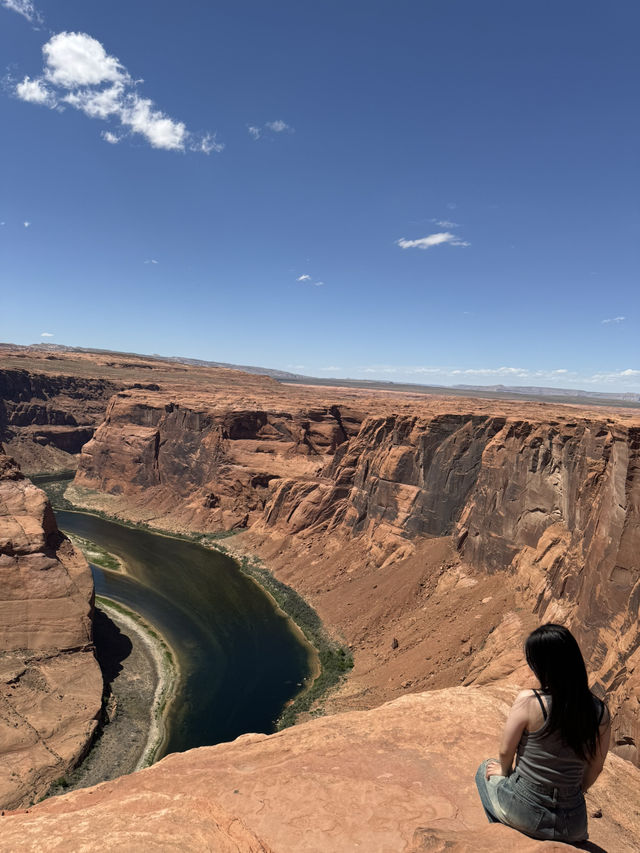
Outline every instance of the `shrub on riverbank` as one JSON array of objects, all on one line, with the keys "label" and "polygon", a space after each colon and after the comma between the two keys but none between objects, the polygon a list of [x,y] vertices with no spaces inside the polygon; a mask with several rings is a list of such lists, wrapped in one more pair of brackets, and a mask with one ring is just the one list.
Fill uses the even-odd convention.
[{"label": "shrub on riverbank", "polygon": [[[284,710],[277,722],[277,729],[285,728],[294,724],[299,713],[310,711],[315,703],[330,689],[337,685],[354,664],[350,651],[330,639],[316,611],[293,589],[277,579],[256,559],[244,557],[239,560],[241,570],[256,581],[271,594],[279,606],[300,628],[309,642],[318,652],[321,673]],[[310,712],[317,714],[323,713],[319,707]]]}]

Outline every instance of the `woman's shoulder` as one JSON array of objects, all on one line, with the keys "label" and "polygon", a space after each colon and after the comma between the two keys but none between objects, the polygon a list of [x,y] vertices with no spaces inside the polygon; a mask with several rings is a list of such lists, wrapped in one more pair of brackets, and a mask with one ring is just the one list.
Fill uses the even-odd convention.
[{"label": "woman's shoulder", "polygon": [[532,688],[526,688],[519,691],[514,702],[523,705],[533,703],[537,706],[539,706],[540,697],[547,696],[541,690]]}]

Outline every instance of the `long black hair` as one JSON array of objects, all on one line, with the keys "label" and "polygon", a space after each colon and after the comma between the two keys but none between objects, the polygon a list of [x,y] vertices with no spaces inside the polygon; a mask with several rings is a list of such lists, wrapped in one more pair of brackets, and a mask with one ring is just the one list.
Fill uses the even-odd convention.
[{"label": "long black hair", "polygon": [[525,641],[525,651],[527,663],[540,682],[541,689],[551,696],[548,731],[557,730],[566,744],[587,761],[596,754],[599,724],[599,715],[593,695],[589,688],[585,663],[577,641],[568,629],[558,624],[547,623],[534,630]]}]

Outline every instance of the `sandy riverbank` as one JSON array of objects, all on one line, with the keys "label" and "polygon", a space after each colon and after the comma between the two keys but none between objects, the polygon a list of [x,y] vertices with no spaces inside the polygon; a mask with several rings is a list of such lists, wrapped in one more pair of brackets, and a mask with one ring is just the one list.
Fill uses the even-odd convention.
[{"label": "sandy riverbank", "polygon": [[50,795],[87,787],[128,774],[151,764],[164,746],[166,735],[165,719],[179,676],[178,663],[167,642],[136,613],[108,599],[98,597],[94,622],[94,639],[96,652],[107,687],[105,699],[105,723],[91,750],[81,764],[52,787]]},{"label": "sandy riverbank", "polygon": [[156,685],[149,711],[149,726],[147,739],[143,750],[135,769],[140,769],[153,763],[166,744],[168,734],[166,724],[166,717],[175,693],[180,674],[177,656],[164,637],[144,620],[142,616],[131,609],[99,595],[96,600],[100,607],[117,625],[134,634],[145,646],[154,663],[156,671]]}]

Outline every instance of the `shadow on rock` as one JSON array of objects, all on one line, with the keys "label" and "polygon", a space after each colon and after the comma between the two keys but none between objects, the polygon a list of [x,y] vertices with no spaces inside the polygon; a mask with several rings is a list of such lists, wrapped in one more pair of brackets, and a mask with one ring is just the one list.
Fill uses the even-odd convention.
[{"label": "shadow on rock", "polygon": [[131,641],[109,617],[101,609],[95,608],[93,632],[96,658],[102,671],[106,690],[110,687],[112,683],[122,670],[122,663],[131,653],[133,647]]}]

